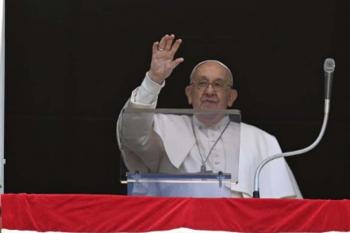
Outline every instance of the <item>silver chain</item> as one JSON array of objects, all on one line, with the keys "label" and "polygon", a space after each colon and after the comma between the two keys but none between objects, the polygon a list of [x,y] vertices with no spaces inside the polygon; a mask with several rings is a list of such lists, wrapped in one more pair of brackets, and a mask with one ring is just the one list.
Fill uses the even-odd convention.
[{"label": "silver chain", "polygon": [[193,117],[191,123],[192,127],[192,130],[195,138],[197,149],[198,147],[199,154],[201,158],[202,163],[200,171],[201,172],[205,173],[206,171],[206,164],[214,148],[222,136],[223,134],[226,130],[230,123],[230,121],[228,121],[226,125],[214,143],[210,149],[206,157],[204,159],[202,152],[201,152],[197,136],[195,130],[193,121]]}]

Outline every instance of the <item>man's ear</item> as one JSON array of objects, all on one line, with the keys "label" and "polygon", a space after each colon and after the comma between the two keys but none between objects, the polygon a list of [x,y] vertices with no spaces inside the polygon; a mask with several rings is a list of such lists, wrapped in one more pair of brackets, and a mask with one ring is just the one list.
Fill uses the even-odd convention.
[{"label": "man's ear", "polygon": [[233,89],[231,88],[228,93],[228,100],[227,105],[228,107],[232,107],[234,103],[238,97],[238,93],[236,89]]},{"label": "man's ear", "polygon": [[192,85],[188,85],[185,89],[186,97],[187,95],[188,104],[190,104],[191,106],[192,102]]}]

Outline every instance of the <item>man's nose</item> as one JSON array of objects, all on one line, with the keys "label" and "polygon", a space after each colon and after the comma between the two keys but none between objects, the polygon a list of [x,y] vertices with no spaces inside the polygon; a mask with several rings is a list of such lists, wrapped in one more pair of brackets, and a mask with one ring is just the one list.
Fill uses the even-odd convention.
[{"label": "man's nose", "polygon": [[210,83],[206,89],[205,88],[205,93],[210,94],[215,94],[215,89],[214,89],[212,84]]}]

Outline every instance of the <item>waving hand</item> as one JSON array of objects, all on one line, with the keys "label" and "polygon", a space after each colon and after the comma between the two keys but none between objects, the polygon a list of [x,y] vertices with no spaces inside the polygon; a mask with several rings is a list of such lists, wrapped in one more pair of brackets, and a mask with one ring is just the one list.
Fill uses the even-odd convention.
[{"label": "waving hand", "polygon": [[182,41],[181,39],[177,39],[174,43],[175,36],[173,35],[166,35],[161,38],[160,42],[154,42],[152,49],[152,58],[149,73],[150,78],[154,81],[160,84],[167,78],[171,75],[172,71],[181,63],[185,60],[182,58],[178,58],[174,59],[175,54],[179,48]]}]

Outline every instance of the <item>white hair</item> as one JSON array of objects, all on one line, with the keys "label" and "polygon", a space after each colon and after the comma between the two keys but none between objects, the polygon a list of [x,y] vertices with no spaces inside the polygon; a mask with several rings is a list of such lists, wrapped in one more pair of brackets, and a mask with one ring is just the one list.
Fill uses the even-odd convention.
[{"label": "white hair", "polygon": [[190,82],[191,84],[193,80],[193,76],[199,67],[200,66],[205,63],[211,62],[214,63],[218,64],[225,69],[226,69],[227,73],[228,73],[228,77],[230,82],[230,86],[234,85],[233,84],[233,78],[231,70],[223,63],[217,60],[205,60],[201,62],[196,65],[193,69],[190,75]]}]

